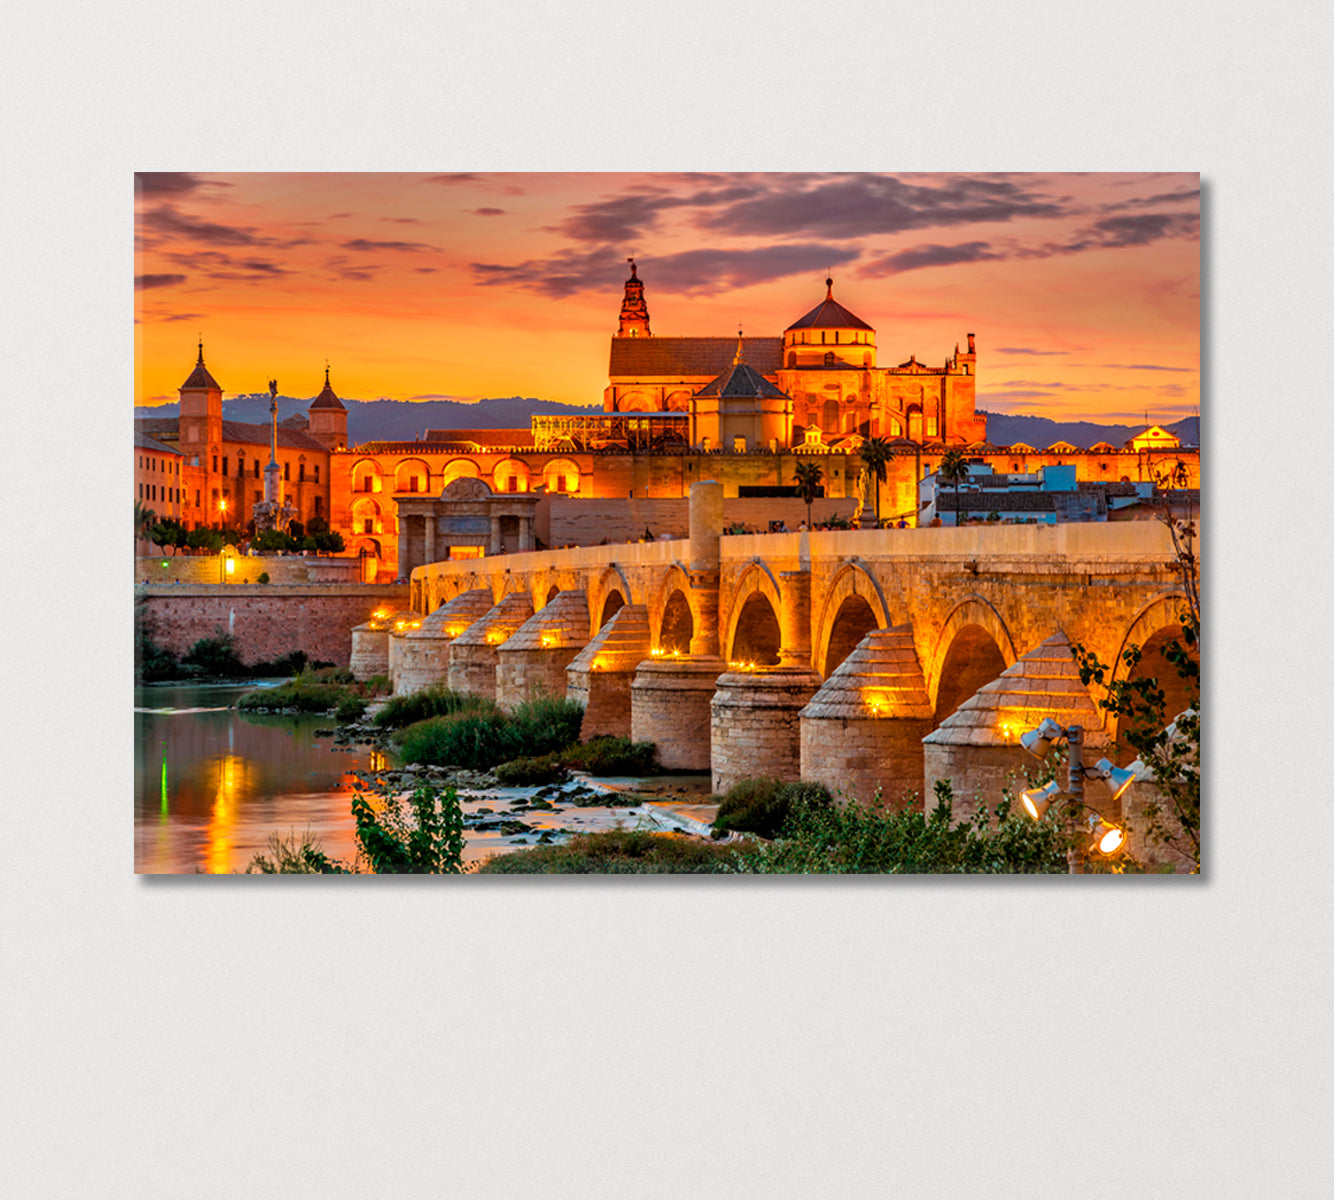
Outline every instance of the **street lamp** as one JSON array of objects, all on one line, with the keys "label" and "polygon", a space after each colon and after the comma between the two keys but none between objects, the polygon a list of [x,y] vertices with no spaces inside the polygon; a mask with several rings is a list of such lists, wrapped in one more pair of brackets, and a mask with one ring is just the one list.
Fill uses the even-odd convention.
[{"label": "street lamp", "polygon": [[[1040,821],[1056,799],[1065,799],[1078,808],[1085,808],[1084,785],[1086,780],[1105,781],[1110,789],[1112,801],[1118,800],[1142,774],[1140,770],[1118,768],[1104,756],[1093,766],[1086,766],[1083,761],[1084,728],[1076,723],[1064,728],[1051,718],[1046,718],[1036,727],[1020,736],[1020,744],[1025,751],[1039,759],[1043,759],[1054,743],[1064,739],[1069,749],[1065,790],[1054,780],[1042,787],[1021,792],[1021,805],[1032,819]],[[1108,821],[1092,810],[1089,817],[1089,831],[1092,836],[1091,848],[1103,856],[1112,857],[1124,850],[1127,839],[1125,829]]]}]

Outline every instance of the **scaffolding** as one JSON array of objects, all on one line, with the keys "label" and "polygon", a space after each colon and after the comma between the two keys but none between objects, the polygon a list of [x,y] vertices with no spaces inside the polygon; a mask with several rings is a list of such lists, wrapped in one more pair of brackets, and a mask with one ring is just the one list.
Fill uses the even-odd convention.
[{"label": "scaffolding", "polygon": [[544,451],[562,450],[585,451],[620,449],[628,451],[681,450],[689,446],[689,413],[680,412],[634,412],[572,416],[536,415],[530,419],[536,449]]}]

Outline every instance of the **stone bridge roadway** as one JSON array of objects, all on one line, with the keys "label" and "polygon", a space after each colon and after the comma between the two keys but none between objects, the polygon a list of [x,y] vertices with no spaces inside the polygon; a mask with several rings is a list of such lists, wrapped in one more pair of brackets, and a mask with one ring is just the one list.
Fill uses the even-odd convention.
[{"label": "stone bridge roadway", "polygon": [[430,564],[412,572],[412,607],[427,614],[465,592],[488,588],[496,602],[514,593],[526,592],[536,613],[565,591],[585,593],[590,638],[625,604],[647,608],[649,643],[664,652],[720,654],[729,663],[779,664],[807,662],[826,679],[869,631],[908,623],[937,724],[1007,667],[1060,629],[1111,664],[1130,642],[1155,649],[1177,633],[1181,593],[1168,532],[1159,522],[936,528],[732,536],[698,535],[692,503],[692,539],[554,550]]}]

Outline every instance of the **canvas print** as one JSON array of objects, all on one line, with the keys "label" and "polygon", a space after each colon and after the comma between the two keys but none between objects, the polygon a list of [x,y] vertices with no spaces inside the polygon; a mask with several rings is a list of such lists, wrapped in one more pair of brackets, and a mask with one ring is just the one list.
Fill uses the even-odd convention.
[{"label": "canvas print", "polygon": [[1193,173],[236,174],[146,171],[135,176],[135,871],[142,873],[707,873],[1198,873],[1200,857],[1200,177]]}]

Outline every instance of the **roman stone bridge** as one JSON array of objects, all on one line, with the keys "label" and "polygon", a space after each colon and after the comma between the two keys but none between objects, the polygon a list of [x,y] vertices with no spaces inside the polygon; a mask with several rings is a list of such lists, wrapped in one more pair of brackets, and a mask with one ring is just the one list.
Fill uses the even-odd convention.
[{"label": "roman stone bridge", "polygon": [[[535,685],[580,697],[588,707],[585,732],[623,732],[656,740],[666,766],[713,768],[715,787],[747,771],[815,778],[796,747],[799,712],[803,732],[831,688],[851,686],[863,709],[833,706],[841,738],[863,717],[909,722],[916,743],[1005,673],[1029,670],[1019,662],[1060,634],[1114,664],[1129,643],[1146,647],[1145,668],[1161,662],[1161,648],[1180,631],[1181,589],[1167,528],[1157,522],[869,530],[721,537],[721,487],[705,482],[692,488],[690,539],[576,548],[430,563],[411,574],[412,607],[426,616],[420,627],[389,640],[398,691],[445,679],[514,703]],[[734,771],[718,746],[760,709],[787,732],[751,740]],[[1041,702],[1024,700],[1038,723]],[[1073,662],[1058,671],[1067,687]],[[845,762],[849,775],[866,772]]]}]

